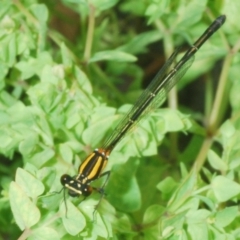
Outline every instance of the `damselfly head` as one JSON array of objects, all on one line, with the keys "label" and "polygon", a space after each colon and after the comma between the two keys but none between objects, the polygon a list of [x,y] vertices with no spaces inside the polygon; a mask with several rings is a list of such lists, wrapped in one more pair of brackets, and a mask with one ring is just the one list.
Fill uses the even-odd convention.
[{"label": "damselfly head", "polygon": [[64,188],[68,189],[68,191],[69,195],[73,197],[77,197],[82,195],[86,197],[90,195],[92,192],[92,188],[88,183],[84,183],[78,179],[70,176],[71,175],[64,174],[63,176],[62,174],[60,181]]}]

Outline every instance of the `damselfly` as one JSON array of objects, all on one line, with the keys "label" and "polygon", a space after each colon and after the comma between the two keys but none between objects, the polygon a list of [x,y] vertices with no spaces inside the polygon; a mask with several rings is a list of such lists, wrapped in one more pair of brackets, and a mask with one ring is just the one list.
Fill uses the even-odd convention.
[{"label": "damselfly", "polygon": [[[67,189],[70,196],[74,197],[83,195],[85,198],[91,194],[93,190],[98,192],[103,196],[104,192],[104,188],[110,175],[110,171],[102,172],[106,165],[110,154],[114,148],[119,142],[141,117],[153,109],[155,109],[161,105],[166,98],[167,94],[171,89],[183,76],[194,61],[194,55],[198,50],[211,35],[220,28],[225,21],[226,17],[223,15],[217,18],[207,29],[197,41],[188,49],[184,55],[176,64],[173,68],[169,70],[170,67],[175,60],[178,53],[179,53],[179,48],[174,52],[166,62],[146,89],[141,95],[132,108],[117,126],[116,128],[105,142],[101,148],[95,150],[83,161],[79,167],[77,176],[71,177],[70,175],[64,174],[61,178],[61,184]],[[106,179],[104,183],[100,188],[93,187],[89,184],[95,180],[106,175]]]}]

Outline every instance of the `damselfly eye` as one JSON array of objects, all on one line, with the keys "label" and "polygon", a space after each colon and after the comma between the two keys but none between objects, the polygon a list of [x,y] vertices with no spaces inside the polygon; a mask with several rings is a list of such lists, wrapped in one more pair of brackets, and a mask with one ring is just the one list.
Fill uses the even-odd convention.
[{"label": "damselfly eye", "polygon": [[87,185],[83,190],[83,195],[86,197],[90,195],[92,193],[93,189],[91,186]]},{"label": "damselfly eye", "polygon": [[60,180],[62,185],[65,186],[65,184],[70,182],[72,179],[72,177],[66,174],[62,175]]}]

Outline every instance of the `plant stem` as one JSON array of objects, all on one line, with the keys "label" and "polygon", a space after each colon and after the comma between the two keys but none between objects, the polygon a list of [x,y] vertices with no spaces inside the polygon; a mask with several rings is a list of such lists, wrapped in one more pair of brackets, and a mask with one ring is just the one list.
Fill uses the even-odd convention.
[{"label": "plant stem", "polygon": [[199,172],[201,169],[206,159],[207,153],[213,141],[213,137],[217,134],[218,129],[222,119],[221,120],[222,113],[226,110],[221,108],[226,105],[224,105],[224,101],[226,101],[224,97],[228,88],[226,87],[228,83],[227,80],[228,80],[227,76],[231,65],[232,60],[236,52],[238,52],[240,48],[240,40],[239,40],[232,49],[230,49],[224,61],[222,70],[220,76],[219,85],[216,94],[215,100],[213,104],[212,111],[210,115],[209,119],[206,125],[207,125],[207,136],[203,143],[192,170],[193,171]]},{"label": "plant stem", "polygon": [[89,60],[91,55],[91,51],[92,47],[93,37],[95,22],[95,7],[93,5],[89,4],[89,10],[90,8],[89,16],[88,27],[86,43],[85,47],[84,56],[84,62],[86,62],[86,64]]},{"label": "plant stem", "polygon": [[24,231],[18,239],[19,240],[25,240],[26,239],[31,235],[32,231],[31,229],[25,229]]},{"label": "plant stem", "polygon": [[212,144],[213,140],[211,137],[209,137],[205,139],[200,150],[195,162],[191,170],[190,175],[193,170],[196,173],[200,171],[205,161],[208,151]]}]

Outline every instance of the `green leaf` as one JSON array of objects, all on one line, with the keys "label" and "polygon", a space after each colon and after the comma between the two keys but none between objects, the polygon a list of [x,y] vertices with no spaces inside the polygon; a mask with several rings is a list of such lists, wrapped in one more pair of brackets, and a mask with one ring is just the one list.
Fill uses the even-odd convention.
[{"label": "green leaf", "polygon": [[70,68],[72,66],[72,62],[71,53],[70,51],[66,46],[64,42],[62,42],[61,45],[61,53],[63,64],[65,68]]},{"label": "green leaf", "polygon": [[38,138],[37,134],[32,132],[33,133],[26,134],[26,138],[21,141],[19,145],[19,149],[20,153],[24,155],[25,156],[29,156],[29,154],[33,152],[34,149],[35,151],[36,146],[39,142],[39,138]]},{"label": "green leaf", "polygon": [[112,7],[117,4],[117,2],[120,0],[89,0],[93,6],[94,6],[99,10],[103,11],[108,9]]},{"label": "green leaf", "polygon": [[77,66],[74,66],[74,76],[75,76],[77,81],[79,85],[81,90],[87,93],[92,94],[92,87],[88,78],[84,72],[80,70]]},{"label": "green leaf", "polygon": [[109,51],[104,51],[95,53],[91,59],[89,60],[90,64],[91,62],[95,62],[99,61],[108,60],[122,62],[132,62],[137,60],[138,59],[134,56],[130,54],[123,52],[115,50],[107,50]]},{"label": "green leaf", "polygon": [[217,225],[223,228],[229,225],[232,221],[239,216],[239,210],[238,206],[234,206],[230,207],[227,207],[224,209],[216,213],[215,222]]},{"label": "green leaf", "polygon": [[88,3],[88,4],[93,6],[98,10],[102,11],[112,7],[119,1],[117,0],[90,0],[87,2],[84,0],[68,0],[68,2],[80,4],[84,4]]},{"label": "green leaf", "polygon": [[143,224],[150,224],[155,221],[164,213],[165,209],[164,207],[157,205],[153,205],[151,206],[145,211],[143,219]]},{"label": "green leaf", "polygon": [[[1,28],[7,30],[5,31],[13,30],[15,27],[15,23],[13,19],[8,15],[3,14],[5,15],[4,16],[1,20]],[[8,9],[3,10],[3,8],[2,7],[1,12],[2,10],[5,11]]]},{"label": "green leaf", "polygon": [[162,192],[166,194],[173,191],[176,188],[177,184],[172,177],[166,177],[165,179],[160,182],[157,186],[158,189]]},{"label": "green leaf", "polygon": [[[183,205],[179,207],[177,211],[180,212],[188,211],[188,212],[195,211],[199,208],[200,202],[198,198],[194,197],[193,198],[189,198],[189,199],[185,201]],[[189,211],[190,209],[192,211]]]},{"label": "green leaf", "polygon": [[[240,107],[240,94],[239,96],[240,83],[238,81],[234,81],[233,84],[233,85],[230,92],[230,100],[231,106],[235,111],[235,112],[239,111]],[[229,120],[230,124],[232,123]]]},{"label": "green leaf", "polygon": [[[187,2],[186,3],[184,7],[185,8],[179,8],[178,15],[178,17],[179,21],[177,26],[176,24],[176,29],[179,27],[183,29],[186,28],[188,28],[194,24],[200,21],[201,18],[203,13],[206,8],[207,2],[207,0],[204,0],[200,2],[196,0],[191,1]],[[202,33],[197,33],[200,34]],[[206,27],[205,25],[204,27]],[[202,32],[202,29],[201,30]]]},{"label": "green leaf", "polygon": [[211,214],[211,212],[205,209],[196,209],[198,210],[193,210],[189,211],[186,215],[186,220],[189,225],[193,224],[204,223],[208,220],[207,219]]},{"label": "green leaf", "polygon": [[208,208],[209,209],[212,211],[215,211],[215,207],[214,200],[213,200],[208,197],[203,196],[199,195],[196,197],[199,198],[205,205],[206,203],[206,205]]},{"label": "green leaf", "polygon": [[18,184],[14,182],[11,182],[9,192],[10,204],[14,217],[15,220],[20,229],[23,230],[26,228],[30,228],[37,223],[40,219],[40,212],[36,206],[33,203],[27,196]]},{"label": "green leaf", "polygon": [[141,204],[141,199],[140,190],[138,184],[136,180],[135,173],[138,163],[139,162],[135,159],[131,159],[131,161],[127,161],[125,164],[119,165],[115,165],[111,172],[111,174],[109,182],[106,188],[107,198],[111,203],[119,209],[124,211],[125,212],[131,212],[135,211],[139,209]]},{"label": "green leaf", "polygon": [[184,124],[178,112],[172,109],[162,109],[158,110],[160,113],[165,122],[165,132],[174,131],[179,131],[183,129],[184,128]]},{"label": "green leaf", "polygon": [[1,92],[3,90],[5,86],[5,82],[3,81],[6,76],[8,72],[8,68],[7,63],[1,63],[0,61],[0,88]]},{"label": "green leaf", "polygon": [[206,223],[198,223],[194,224],[189,224],[187,230],[191,237],[191,239],[198,240],[209,239],[209,237],[207,225]]},{"label": "green leaf", "polygon": [[175,229],[182,229],[186,219],[186,212],[184,211],[185,212],[178,213],[169,217],[163,219],[162,226],[162,235],[169,235],[173,233]]},{"label": "green leaf", "polygon": [[18,44],[16,40],[16,33],[12,33],[9,35],[5,36],[5,38],[1,41],[0,56],[1,62],[3,61],[8,67],[12,67],[15,63],[15,61],[17,53],[17,46]]},{"label": "green leaf", "polygon": [[45,148],[44,150],[40,152],[40,151],[35,154],[30,158],[29,157],[29,162],[30,162],[34,165],[38,167],[41,167],[43,165],[53,157],[55,153],[51,148]]},{"label": "green leaf", "polygon": [[[55,65],[53,66],[47,65],[45,66],[44,66],[40,74],[41,80],[47,86],[51,86],[49,83],[51,83],[53,84],[51,85],[55,87],[54,91],[50,89],[51,91],[48,92],[58,92],[58,90],[62,91],[61,90],[66,88],[66,84],[64,80],[65,74],[64,70],[63,65]],[[44,86],[43,84],[42,86]],[[48,84],[50,85],[47,85]]]},{"label": "green leaf", "polygon": [[174,227],[172,226],[168,226],[164,229],[163,229],[162,233],[162,237],[164,237],[166,239],[172,235],[174,231]]},{"label": "green leaf", "polygon": [[[76,111],[76,109],[72,109],[72,110],[71,112],[71,108],[70,110],[66,112],[67,117],[66,126],[69,130],[70,129],[75,126],[75,125],[80,124],[81,117],[80,116],[79,112]],[[83,131],[83,127],[84,127],[82,123],[82,129]]]},{"label": "green leaf", "polygon": [[62,203],[60,207],[60,211],[62,212],[62,216],[65,216],[63,217],[62,218],[63,224],[68,233],[74,236],[76,235],[83,230],[86,225],[86,223],[85,219],[83,215],[79,210],[79,209],[74,206],[71,201],[66,201],[67,207],[67,217],[65,217],[66,208],[64,203]]},{"label": "green leaf", "polygon": [[48,18],[48,10],[46,6],[47,5],[41,4],[35,4],[31,5],[31,11],[32,11],[34,15],[41,24],[46,23]]},{"label": "green leaf", "polygon": [[170,1],[168,0],[160,0],[162,1],[156,0],[158,1],[153,1],[148,7],[146,10],[145,15],[148,16],[149,16],[148,24],[152,23],[152,22],[157,20],[165,12],[167,7],[168,7]]},{"label": "green leaf", "polygon": [[41,182],[26,171],[24,169],[18,168],[16,172],[16,177],[15,181],[28,196],[28,197],[35,198],[40,195],[44,192],[44,186]]},{"label": "green leaf", "polygon": [[71,163],[73,158],[73,154],[72,150],[67,143],[63,143],[65,144],[60,144],[59,146],[59,150],[61,155],[64,160],[65,161],[69,163]]},{"label": "green leaf", "polygon": [[223,202],[228,200],[240,194],[240,185],[237,183],[223,176],[216,176],[212,181],[211,186],[215,196],[219,202]]},{"label": "green leaf", "polygon": [[112,114],[114,114],[116,110],[113,108],[103,106],[96,108],[94,113],[92,113],[91,120],[88,127],[82,132],[82,138],[83,142],[87,144],[91,144],[92,146],[96,146],[100,141],[101,140],[108,129],[111,128],[111,125],[107,123],[112,122],[113,122],[113,120],[117,118]]},{"label": "green leaf", "polygon": [[41,239],[48,240],[59,240],[60,238],[59,234],[56,229],[50,227],[42,226],[42,227],[35,229],[32,231],[31,236],[30,236],[26,239],[31,240],[43,240]]},{"label": "green leaf", "polygon": [[220,133],[224,136],[226,140],[229,138],[230,138],[236,133],[236,129],[232,123],[232,122],[228,120],[226,121],[225,121],[223,125],[222,125],[220,129]]},{"label": "green leaf", "polygon": [[[46,209],[50,212],[52,211],[56,211],[59,207],[63,200],[63,193],[62,193],[60,188],[58,189],[53,186],[52,187],[50,190],[48,195],[44,195],[39,197],[39,201],[45,209]],[[56,180],[56,176],[55,176],[54,180],[55,178],[55,182]],[[53,182],[54,181],[50,182],[53,183]],[[58,190],[58,192],[55,191]],[[52,191],[54,192],[51,192]]]},{"label": "green leaf", "polygon": [[[96,217],[94,217],[94,218],[97,223],[98,224],[95,224],[93,228],[93,232],[92,233],[99,237],[102,237],[104,239],[110,239],[112,236],[112,227],[109,223],[109,221],[100,215],[101,214],[96,213]],[[111,226],[108,226],[109,225]]]},{"label": "green leaf", "polygon": [[124,154],[128,154],[130,156],[151,156],[157,154],[157,145],[152,132],[152,126],[150,121],[144,121],[143,119],[143,121],[139,123],[138,127],[132,129],[124,138],[118,145],[117,148],[121,150]]},{"label": "green leaf", "polygon": [[15,68],[17,68],[21,73],[21,78],[25,79],[25,80],[31,77],[35,74],[41,74],[43,68],[46,67],[47,64],[51,65],[53,61],[49,53],[45,52],[41,52],[38,57],[37,59],[32,57],[30,57],[25,61],[19,61],[16,65],[15,63]]},{"label": "green leaf", "polygon": [[174,193],[172,197],[169,202],[169,208],[173,210],[171,211],[176,211],[180,206],[186,202],[193,193],[193,191],[194,191],[197,178],[197,177],[194,171],[192,171],[192,173],[187,176],[189,177],[185,178],[185,181],[181,183],[181,184]]},{"label": "green leaf", "polygon": [[159,41],[162,37],[161,33],[160,32],[156,30],[152,30],[152,31],[145,32],[136,36],[130,41],[126,44],[118,48],[118,50],[136,55],[136,54],[143,53],[147,52],[147,45]]},{"label": "green leaf", "polygon": [[23,62],[18,62],[15,66],[22,74],[22,78],[25,79],[27,79],[33,76],[35,72],[35,68],[33,67],[32,66],[34,62],[34,60],[30,58],[28,62],[22,61]]},{"label": "green leaf", "polygon": [[15,59],[17,54],[17,47],[16,36],[14,33],[11,37],[7,51],[8,51],[7,53],[7,57],[8,65],[11,66],[15,63]]},{"label": "green leaf", "polygon": [[146,9],[148,2],[146,1],[139,1],[137,5],[135,1],[125,1],[127,2],[122,1],[120,7],[121,11],[129,13],[135,15],[143,16],[146,10]]},{"label": "green leaf", "polygon": [[208,158],[209,162],[213,168],[214,168],[221,171],[221,172],[225,172],[228,168],[227,164],[213,151],[210,149],[208,152]]}]

